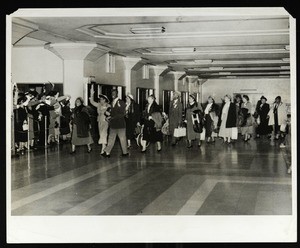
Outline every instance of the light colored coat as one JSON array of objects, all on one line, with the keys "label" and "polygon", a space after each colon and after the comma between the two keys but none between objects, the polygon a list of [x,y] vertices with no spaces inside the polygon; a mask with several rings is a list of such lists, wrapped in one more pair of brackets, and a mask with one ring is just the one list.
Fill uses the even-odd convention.
[{"label": "light colored coat", "polygon": [[[278,107],[277,111],[278,115],[278,125],[284,124],[286,119],[287,119],[287,112],[286,105],[281,102]],[[269,119],[269,125],[274,125],[275,123],[274,119],[274,115],[273,111],[275,106],[275,104],[273,104],[270,109],[268,114],[270,118]]]}]

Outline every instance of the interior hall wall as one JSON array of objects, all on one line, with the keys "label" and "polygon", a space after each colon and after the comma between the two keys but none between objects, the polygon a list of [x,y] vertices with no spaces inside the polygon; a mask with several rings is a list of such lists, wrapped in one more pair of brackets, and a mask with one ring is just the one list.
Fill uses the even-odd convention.
[{"label": "interior hall wall", "polygon": [[84,60],[84,77],[85,77],[95,76],[95,72],[94,68],[95,70],[94,62],[86,60]]},{"label": "interior hall wall", "polygon": [[188,92],[189,90],[189,84],[187,80],[187,78],[183,78],[183,79],[178,81],[178,91],[183,92]]},{"label": "interior hall wall", "polygon": [[143,79],[143,67],[136,71],[132,70],[131,71],[131,92],[130,92],[134,97],[136,100],[136,89],[137,87],[144,88],[150,88],[154,89],[154,73],[153,69],[150,69],[149,72],[149,79]]},{"label": "interior hall wall", "polygon": [[14,47],[12,48],[11,59],[12,63],[11,67],[12,73],[12,81],[18,83],[45,83],[49,81],[55,83],[63,83],[63,60],[48,50],[41,47],[24,47],[20,48]]},{"label": "interior hall wall", "polygon": [[174,75],[170,74],[166,74],[164,77],[160,77],[160,91],[159,95],[160,99],[160,103],[162,104],[163,98],[163,90],[170,90],[174,91]]},{"label": "interior hall wall", "polygon": [[[114,85],[125,86],[125,69],[124,62],[116,56],[115,65],[115,73],[107,73],[106,70],[106,56],[101,56],[97,61],[93,63],[93,70],[95,78],[95,81],[100,84]],[[129,89],[126,89],[126,93],[127,91]]]},{"label": "interior hall wall", "polygon": [[276,96],[281,96],[283,103],[290,104],[290,78],[245,78],[243,79],[210,79],[202,85],[202,98],[204,103],[209,95],[213,95],[216,102],[221,102],[221,97],[224,97],[225,94],[233,95],[233,93],[239,93],[251,95],[252,101],[257,102],[263,94],[268,99],[268,103],[273,103]]}]

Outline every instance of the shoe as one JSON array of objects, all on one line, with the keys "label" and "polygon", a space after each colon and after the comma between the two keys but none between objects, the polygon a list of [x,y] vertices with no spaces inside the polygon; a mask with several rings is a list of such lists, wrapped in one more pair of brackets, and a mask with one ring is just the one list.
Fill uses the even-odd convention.
[{"label": "shoe", "polygon": [[157,152],[161,152],[162,148],[158,149],[157,148]]},{"label": "shoe", "polygon": [[92,148],[91,148],[86,151],[89,153],[92,151]]},{"label": "shoe", "polygon": [[126,147],[129,149],[133,148],[132,147],[131,145]]},{"label": "shoe", "polygon": [[110,158],[110,154],[108,154],[105,152],[104,152],[100,155],[107,158]]},{"label": "shoe", "polygon": [[122,154],[121,157],[128,157],[129,155],[129,153],[125,153],[127,154]]},{"label": "shoe", "polygon": [[189,149],[193,147],[194,146],[190,145],[186,147]]},{"label": "shoe", "polygon": [[69,153],[72,155],[76,153],[76,150],[72,151]]},{"label": "shoe", "polygon": [[141,153],[146,153],[146,150],[142,150]]}]

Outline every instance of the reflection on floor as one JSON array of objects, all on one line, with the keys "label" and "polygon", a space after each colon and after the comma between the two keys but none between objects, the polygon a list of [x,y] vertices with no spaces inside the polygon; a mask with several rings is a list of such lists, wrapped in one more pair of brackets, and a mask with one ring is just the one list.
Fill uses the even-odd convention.
[{"label": "reflection on floor", "polygon": [[278,144],[262,139],[247,142],[239,141],[232,145],[223,144],[221,140],[217,140],[214,144],[203,144],[200,148],[195,146],[191,149],[186,149],[186,143],[182,140],[175,148],[165,143],[162,152],[156,152],[154,145],[150,146],[148,151],[144,154],[136,147],[131,148],[129,157],[121,158],[119,144],[115,145],[110,158],[103,158],[99,155],[100,147],[94,144],[92,153],[86,153],[86,147],[78,147],[76,155],[69,155],[69,145],[62,145],[51,149],[32,152],[17,158],[12,158],[11,169],[11,205],[12,215],[281,215],[292,214],[291,185],[291,176],[286,173],[286,164],[283,153]]}]

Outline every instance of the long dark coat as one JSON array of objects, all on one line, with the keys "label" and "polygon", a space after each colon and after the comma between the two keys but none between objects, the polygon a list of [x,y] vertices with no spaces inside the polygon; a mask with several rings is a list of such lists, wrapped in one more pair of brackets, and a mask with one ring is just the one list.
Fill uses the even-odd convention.
[{"label": "long dark coat", "polygon": [[85,106],[81,105],[82,106],[77,107],[74,109],[74,113],[73,124],[76,124],[77,130],[77,137],[82,138],[84,138],[89,137],[90,121],[90,119],[87,108]]},{"label": "long dark coat", "polygon": [[27,142],[28,136],[28,131],[23,130],[23,126],[24,122],[27,122],[27,112],[25,108],[21,108],[21,107],[19,108],[14,110],[14,114],[15,120],[14,118],[15,134],[15,142]]},{"label": "long dark coat", "polygon": [[[219,107],[217,104],[213,103],[210,109],[209,108],[209,113],[204,116],[205,117],[205,121],[206,137],[210,137],[212,134],[213,129],[216,128],[217,125],[218,124],[213,122],[212,115],[218,115],[218,111]],[[207,108],[208,103],[206,103],[203,109],[205,112],[206,106]]]},{"label": "long dark coat", "polygon": [[193,111],[197,111],[198,110],[202,111],[202,107],[196,103],[192,105],[192,106],[188,104],[188,106],[186,110],[186,114],[185,115],[187,123],[187,139],[189,140],[200,139],[200,133],[196,133],[194,130],[192,118],[192,115]]},{"label": "long dark coat", "polygon": [[182,120],[182,108],[183,110],[182,104],[178,98],[176,106],[174,109],[174,101],[175,100],[171,101],[169,108],[169,131],[172,136],[174,133],[174,129],[176,128],[181,124]]},{"label": "long dark coat", "polygon": [[260,135],[266,135],[270,133],[272,131],[269,125],[268,124],[269,120],[267,117],[267,116],[269,112],[270,108],[269,104],[266,103],[261,106],[260,105],[260,104],[257,106],[256,111],[260,119],[260,123],[257,128],[256,132]]},{"label": "long dark coat", "polygon": [[126,128],[126,135],[127,139],[133,139],[135,136],[135,129],[137,125],[138,122],[140,122],[140,113],[138,103],[137,105],[134,101],[133,103],[131,103],[125,116]]},{"label": "long dark coat", "polygon": [[161,111],[157,103],[155,102],[153,102],[148,112],[148,104],[147,104],[143,113],[142,122],[144,124],[143,133],[143,140],[144,140],[154,143],[159,141],[162,142],[163,140],[163,136],[161,130],[157,131],[155,127],[155,122],[152,120],[147,119],[153,114],[151,113],[161,113]]},{"label": "long dark coat", "polygon": [[[237,126],[237,116],[236,106],[235,104],[231,102],[229,107],[228,112],[226,124],[226,128],[238,127]],[[223,108],[225,104],[225,101],[222,105],[219,115],[218,127],[219,126],[221,126],[221,117]]]}]

